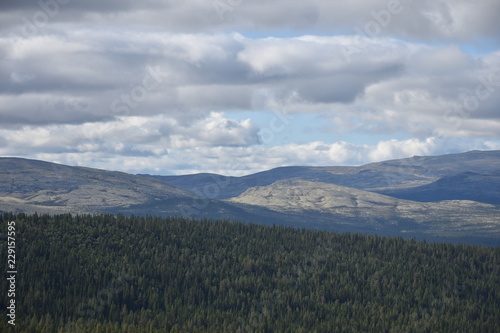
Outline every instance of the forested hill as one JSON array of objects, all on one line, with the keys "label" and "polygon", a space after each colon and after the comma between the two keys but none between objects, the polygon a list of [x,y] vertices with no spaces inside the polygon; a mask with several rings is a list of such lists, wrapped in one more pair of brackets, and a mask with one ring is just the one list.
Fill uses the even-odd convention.
[{"label": "forested hill", "polygon": [[[430,244],[393,238],[344,234],[218,221],[200,221],[178,218],[129,217],[108,215],[93,216],[0,214],[1,231],[6,233],[8,221],[15,221],[17,274],[16,289],[16,329],[7,324],[5,313],[0,323],[0,332],[316,332],[500,332],[500,249],[464,245]],[[7,306],[7,279],[0,279],[0,307],[5,310]],[[7,244],[4,240],[0,244],[0,258],[7,263]]]}]

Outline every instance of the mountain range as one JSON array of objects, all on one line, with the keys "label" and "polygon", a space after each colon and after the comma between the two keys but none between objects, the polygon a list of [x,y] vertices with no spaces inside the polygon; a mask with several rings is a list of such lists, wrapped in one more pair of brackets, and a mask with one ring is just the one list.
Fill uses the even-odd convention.
[{"label": "mountain range", "polygon": [[282,167],[241,177],[232,177],[206,173],[176,176],[138,175],[10,157],[0,158],[0,211],[34,213],[122,213],[128,215],[190,216],[198,218],[217,218],[267,224],[282,224],[303,228],[367,233],[448,242],[461,242],[488,245],[500,245],[500,151],[471,151],[466,153],[435,156],[418,156],[357,166],[326,166],[322,167],[298,166]]}]

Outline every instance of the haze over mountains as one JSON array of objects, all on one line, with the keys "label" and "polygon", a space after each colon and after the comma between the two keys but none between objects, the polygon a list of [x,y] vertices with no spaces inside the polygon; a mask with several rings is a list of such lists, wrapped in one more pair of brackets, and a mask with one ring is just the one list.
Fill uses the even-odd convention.
[{"label": "haze over mountains", "polygon": [[241,177],[229,177],[212,174],[201,174],[178,176],[137,175],[79,167],[73,167],[39,161],[14,158],[0,158],[0,210],[48,213],[96,213],[105,212],[141,215],[175,215],[229,219],[268,224],[272,223],[326,230],[360,232],[432,240],[500,245],[500,151],[472,151],[466,153],[427,157],[417,156],[411,158],[387,161],[354,167],[337,166],[319,167],[283,167]]}]

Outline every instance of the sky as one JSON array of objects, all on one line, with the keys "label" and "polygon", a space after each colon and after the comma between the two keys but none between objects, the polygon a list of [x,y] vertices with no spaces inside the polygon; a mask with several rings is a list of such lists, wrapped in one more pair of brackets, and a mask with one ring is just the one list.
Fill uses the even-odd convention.
[{"label": "sky", "polygon": [[0,156],[12,156],[133,173],[172,175],[208,172],[238,176],[288,165],[358,165],[390,159],[500,148],[500,0],[357,0],[353,1],[319,0],[188,0],[184,1],[156,0],[62,0],[14,1],[0,0]]}]

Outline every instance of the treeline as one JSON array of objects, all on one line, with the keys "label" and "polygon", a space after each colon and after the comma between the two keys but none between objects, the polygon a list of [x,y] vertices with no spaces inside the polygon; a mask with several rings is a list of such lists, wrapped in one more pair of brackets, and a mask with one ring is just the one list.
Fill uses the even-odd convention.
[{"label": "treeline", "polygon": [[[500,248],[487,248],[464,245],[432,244],[393,238],[301,230],[278,226],[273,227],[224,221],[198,221],[181,218],[130,217],[107,215],[89,216],[2,214],[0,218],[1,233],[7,233],[7,222],[16,221],[16,256],[17,264],[16,299],[16,328],[8,324],[6,315],[8,282],[5,278],[0,281],[1,294],[0,305],[3,310],[0,332],[325,332],[500,332]],[[7,272],[7,242],[2,240],[0,250],[4,271]]]}]

